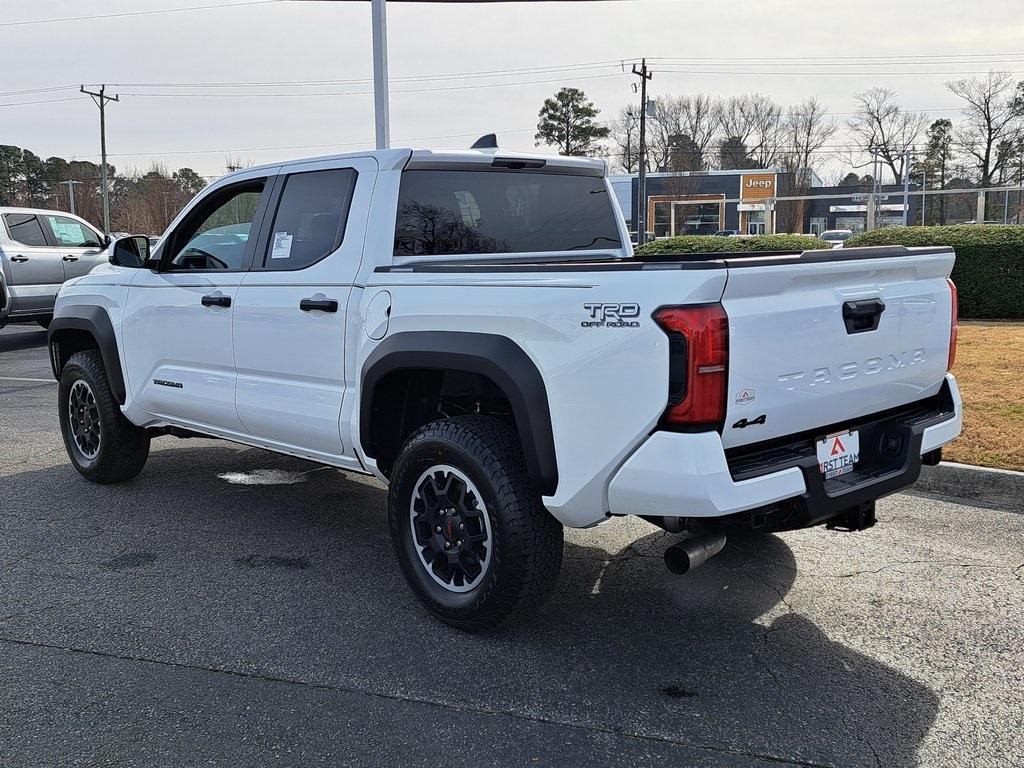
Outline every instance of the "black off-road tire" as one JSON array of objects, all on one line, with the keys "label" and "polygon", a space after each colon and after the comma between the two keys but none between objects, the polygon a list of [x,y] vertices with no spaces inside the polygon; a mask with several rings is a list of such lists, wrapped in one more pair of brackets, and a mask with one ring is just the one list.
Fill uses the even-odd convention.
[{"label": "black off-road tire", "polygon": [[[517,434],[499,419],[485,416],[463,416],[429,423],[410,436],[395,465],[389,489],[389,520],[391,537],[401,569],[412,590],[432,614],[444,622],[465,630],[478,631],[492,628],[507,620],[525,616],[538,608],[552,592],[563,560],[562,525],[544,508],[530,480]],[[410,517],[417,482],[432,466],[449,465],[465,474],[479,491],[490,522],[491,560],[468,591],[454,592],[438,583],[420,558]]]},{"label": "black off-road tire", "polygon": [[[96,483],[107,484],[122,482],[135,477],[143,468],[148,458],[150,446],[150,437],[146,430],[135,426],[125,418],[111,391],[100,353],[94,349],[75,353],[62,370],[59,385],[58,406],[61,430],[68,455],[77,471],[86,478]],[[78,445],[72,428],[69,404],[72,389],[77,381],[83,381],[94,398],[99,433],[98,448],[94,456],[87,455]]]}]

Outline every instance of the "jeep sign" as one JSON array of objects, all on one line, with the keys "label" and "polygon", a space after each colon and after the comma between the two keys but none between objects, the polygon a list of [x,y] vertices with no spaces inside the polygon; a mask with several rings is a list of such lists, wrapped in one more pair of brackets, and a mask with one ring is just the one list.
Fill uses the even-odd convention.
[{"label": "jeep sign", "polygon": [[740,195],[741,199],[746,200],[754,199],[761,200],[776,196],[776,178],[775,174],[743,174],[741,177],[741,190]]}]

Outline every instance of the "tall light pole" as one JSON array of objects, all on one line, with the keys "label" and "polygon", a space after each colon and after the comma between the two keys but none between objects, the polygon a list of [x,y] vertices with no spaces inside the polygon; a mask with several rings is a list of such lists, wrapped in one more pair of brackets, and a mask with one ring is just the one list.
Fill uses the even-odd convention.
[{"label": "tall light pole", "polygon": [[[390,147],[390,125],[386,4],[387,0],[371,0],[371,12],[374,82],[375,131],[376,149],[386,149]],[[390,0],[394,2],[423,3],[465,3],[516,2],[521,0]],[[331,0],[335,2],[350,2],[354,0]]]},{"label": "tall light pole", "polygon": [[105,129],[105,105],[107,101],[119,101],[119,96],[105,96],[105,85],[101,85],[98,92],[87,90],[83,84],[80,89],[82,93],[88,94],[99,107],[100,115],[101,159],[101,181],[103,228],[104,234],[109,234],[110,230],[109,207],[109,191],[106,152]]},{"label": "tall light pole", "polygon": [[375,137],[377,150],[390,148],[390,119],[389,96],[388,59],[386,9],[386,0],[371,0],[373,65],[374,73]]},{"label": "tall light pole", "polygon": [[60,183],[68,186],[68,193],[70,213],[76,215],[74,191],[74,186],[81,184],[84,182],[72,180],[66,180]]}]

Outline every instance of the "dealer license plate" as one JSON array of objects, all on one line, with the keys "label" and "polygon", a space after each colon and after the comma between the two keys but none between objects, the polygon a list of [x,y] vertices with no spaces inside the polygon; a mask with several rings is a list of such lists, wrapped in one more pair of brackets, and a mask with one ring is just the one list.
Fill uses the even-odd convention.
[{"label": "dealer license plate", "polygon": [[816,442],[817,456],[819,467],[825,479],[829,479],[852,472],[859,458],[859,436],[857,430],[850,430],[830,435]]}]

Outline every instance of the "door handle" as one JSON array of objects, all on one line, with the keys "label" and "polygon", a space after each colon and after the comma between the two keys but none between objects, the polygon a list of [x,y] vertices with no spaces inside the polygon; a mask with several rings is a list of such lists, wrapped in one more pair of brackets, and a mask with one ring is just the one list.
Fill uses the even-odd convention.
[{"label": "door handle", "polygon": [[300,310],[305,311],[312,311],[316,310],[333,313],[338,311],[339,305],[338,301],[333,299],[325,299],[321,300],[309,298],[305,298],[300,301],[299,306]]},{"label": "door handle", "polygon": [[26,256],[20,255],[16,255],[9,258],[13,262],[25,262],[30,259]]},{"label": "door handle", "polygon": [[843,304],[842,313],[847,332],[850,334],[877,330],[880,318],[886,307],[883,300],[877,298],[868,300],[854,301],[848,301]]},{"label": "door handle", "polygon": [[201,302],[203,306],[212,307],[210,306],[225,307],[231,307],[231,296],[211,294],[202,297]]},{"label": "door handle", "polygon": [[75,262],[79,260],[79,256],[70,255],[67,255],[63,256],[63,261],[68,262]]}]

